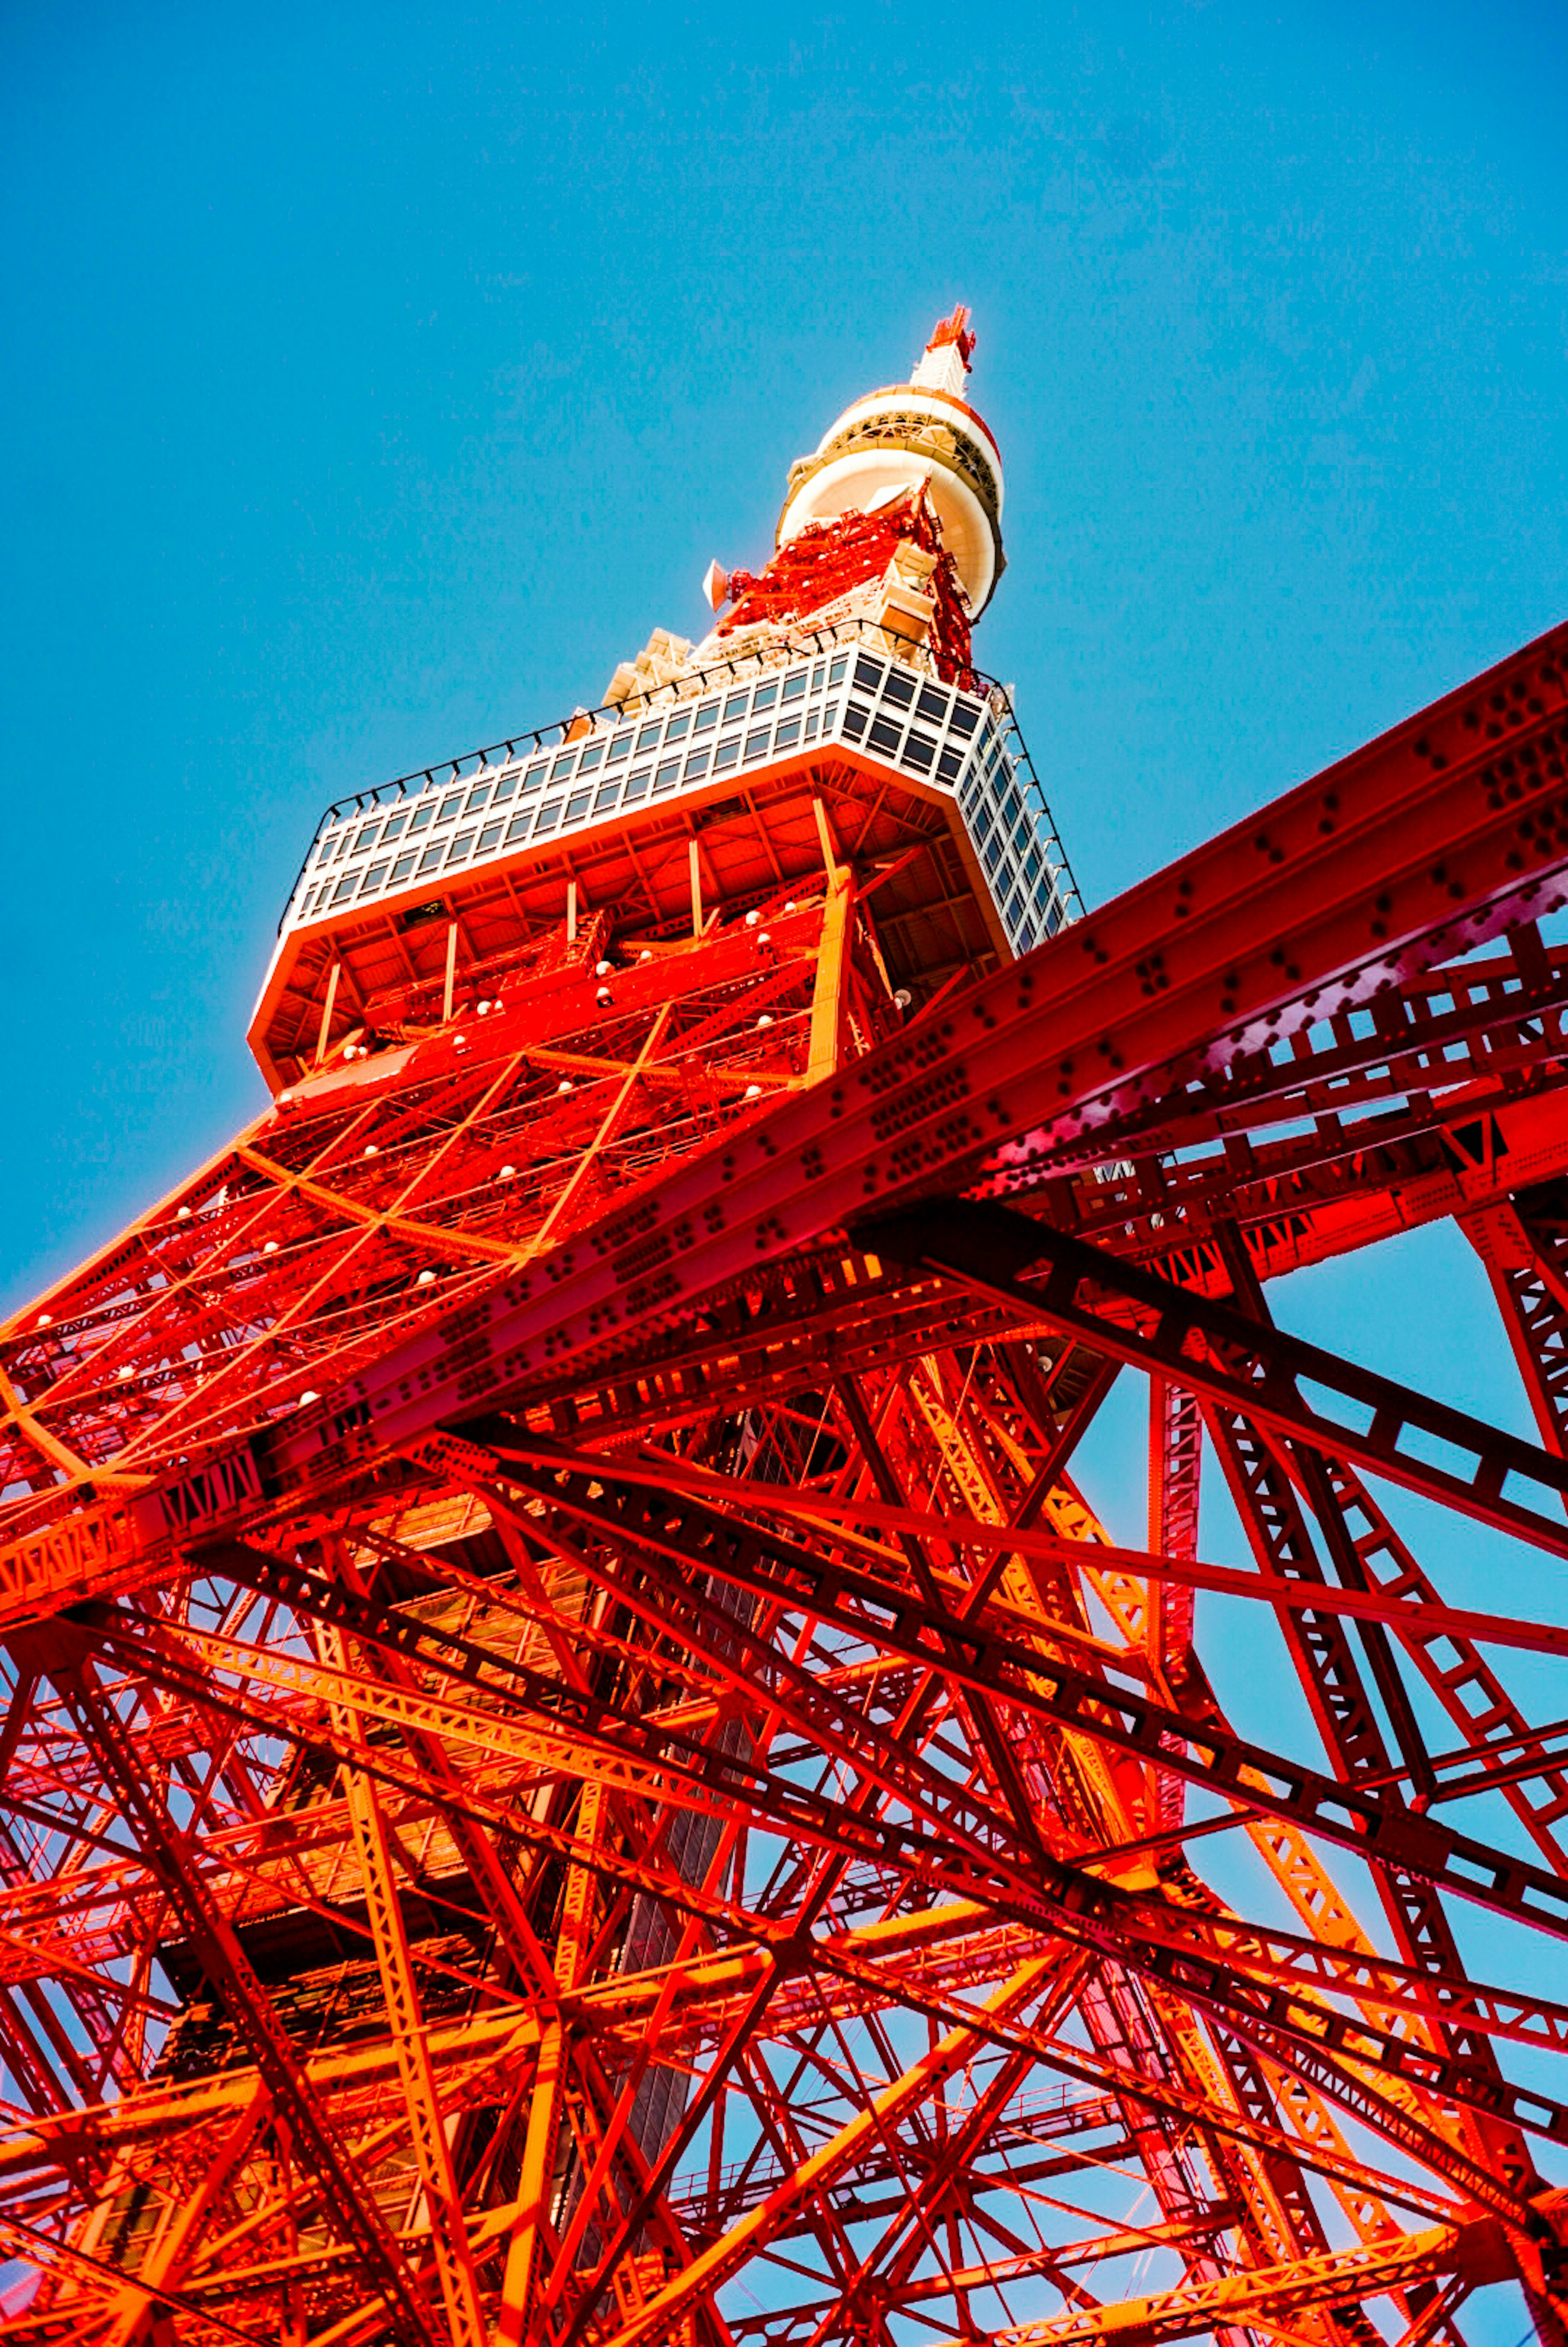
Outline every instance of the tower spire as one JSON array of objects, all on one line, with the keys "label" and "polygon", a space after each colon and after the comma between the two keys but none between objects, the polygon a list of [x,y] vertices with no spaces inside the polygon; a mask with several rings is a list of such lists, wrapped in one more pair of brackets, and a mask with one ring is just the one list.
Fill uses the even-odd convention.
[{"label": "tower spire", "polygon": [[837,418],[813,453],[792,465],[777,540],[782,549],[809,527],[881,510],[894,499],[921,493],[934,517],[941,549],[951,558],[967,616],[975,620],[986,607],[1003,566],[1001,524],[1003,489],[1000,454],[988,426],[963,396],[975,340],[966,306],[961,303],[937,323],[908,380],[862,395]]},{"label": "tower spire", "polygon": [[976,338],[968,326],[969,310],[960,302],[946,318],[939,319],[911,376],[911,387],[934,390],[955,398],[962,397]]}]

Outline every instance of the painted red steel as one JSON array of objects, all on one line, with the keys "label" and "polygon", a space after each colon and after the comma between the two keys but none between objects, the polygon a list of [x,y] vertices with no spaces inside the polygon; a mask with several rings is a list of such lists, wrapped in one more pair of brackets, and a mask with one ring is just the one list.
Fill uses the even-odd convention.
[{"label": "painted red steel", "polygon": [[[1552,1581],[1568,1553],[1564,1395],[1568,958],[1542,926],[1568,901],[1568,630],[1558,630],[1022,959],[911,1006],[895,999],[878,938],[878,876],[827,831],[820,878],[695,907],[689,938],[573,907],[483,972],[449,966],[450,1015],[384,1004],[207,1167],[0,1334],[0,1596],[9,1701],[0,1741],[0,2225],[8,2337],[43,2342],[526,2340],[548,2347],[825,2347],[828,2342],[1462,2341],[1472,2293],[1510,2280],[1547,2341],[1568,2317],[1566,2007],[1547,1993],[1568,1923],[1565,1731],[1507,1686],[1509,1657],[1568,1647]],[[1274,1325],[1275,1276],[1446,1217],[1478,1250],[1522,1376],[1538,1440],[1465,1414]],[[1399,1521],[1413,1500],[1540,1558],[1538,1617],[1451,1604]],[[1113,1544],[1075,1479],[1083,1440],[1116,1380],[1148,1380],[1148,1547]],[[1244,1609],[1283,1701],[1268,1737],[1230,1720],[1205,1661],[1208,1596]],[[1247,1561],[1210,1561],[1202,1494],[1224,1485]],[[1467,1969],[1479,1920],[1522,1955],[1490,1983]]]}]

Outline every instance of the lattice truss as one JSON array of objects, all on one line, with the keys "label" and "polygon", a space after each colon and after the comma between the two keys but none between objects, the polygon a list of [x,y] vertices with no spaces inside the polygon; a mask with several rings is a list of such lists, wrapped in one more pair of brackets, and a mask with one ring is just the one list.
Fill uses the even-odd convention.
[{"label": "lattice truss", "polygon": [[[213,1163],[9,1327],[5,1342],[6,1723],[0,1737],[0,2212],[15,2342],[540,2342],[546,2347],[1274,2339],[1329,2347],[1462,2340],[1470,2293],[1512,2276],[1551,2340],[1568,2303],[1559,2194],[1568,2005],[1536,1993],[1568,1928],[1568,1749],[1508,1693],[1509,1655],[1559,1656],[1568,1302],[1568,958],[1541,928],[1568,891],[1563,637],[1551,639],[1037,951],[904,1016],[882,972],[873,878],[850,866],[677,943],[596,914],[470,973],[448,1020],[411,980]],[[1281,1332],[1266,1297],[1273,1276],[1444,1216],[1472,1238],[1523,1373],[1540,1440],[1505,1433]],[[1410,1494],[1540,1553],[1541,1621],[1453,1608],[1398,1526]],[[1149,1543],[1115,1546],[1074,1479],[1075,1453],[1115,1379],[1148,1390]],[[1195,1635],[1220,1591],[1305,1698],[1266,1747],[1227,1721]],[[1246,1563],[1204,1561],[1199,1478],[1219,1476],[1247,1539]],[[1217,1888],[1217,1851],[1249,1852],[1246,1911]],[[1471,1977],[1478,1915],[1504,1977]]]}]

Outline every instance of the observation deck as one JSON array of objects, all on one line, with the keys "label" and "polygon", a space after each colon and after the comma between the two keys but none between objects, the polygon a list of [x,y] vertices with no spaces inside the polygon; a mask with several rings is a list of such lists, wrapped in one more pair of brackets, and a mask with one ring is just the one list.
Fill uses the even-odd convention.
[{"label": "observation deck", "polygon": [[586,711],[333,803],[323,815],[290,894],[250,1031],[253,1050],[274,1087],[295,1080],[377,988],[431,948],[418,932],[443,928],[450,985],[510,943],[519,925],[602,910],[649,934],[687,934],[719,908],[731,915],[841,857],[878,886],[878,921],[891,978],[921,998],[962,962],[985,966],[1026,950],[1081,909],[1071,872],[1005,692],[987,678],[944,682],[928,652],[861,619],[683,673],[631,703]]}]

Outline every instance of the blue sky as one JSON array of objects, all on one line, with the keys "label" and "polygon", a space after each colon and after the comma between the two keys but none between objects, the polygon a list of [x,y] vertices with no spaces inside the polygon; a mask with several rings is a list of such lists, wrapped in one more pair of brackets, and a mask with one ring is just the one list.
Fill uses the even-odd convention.
[{"label": "blue sky", "polygon": [[[1008,681],[1086,896],[1099,900],[1568,613],[1564,401],[1568,354],[1568,13],[1538,5],[1107,5],[717,12],[319,5],[51,7],[14,0],[0,13],[1,368],[7,1008],[0,1040],[0,1304],[19,1303],[225,1139],[262,1098],[241,1038],[277,914],[324,800],[589,702],[656,623],[697,633],[703,568],[764,557],[787,466],[852,395],[904,373],[939,312],[968,300],[981,336],[972,391],[1003,447],[1010,569],[977,641],[982,664]],[[1446,1232],[1293,1283],[1276,1306],[1289,1323],[1492,1416],[1523,1421],[1475,1266]],[[1517,1560],[1444,1529],[1431,1533],[1457,1602],[1528,1602]],[[1141,1486],[1123,1472],[1141,1395],[1112,1409],[1089,1459],[1115,1531],[1141,1536]],[[1209,1512],[1208,1553],[1240,1554],[1221,1512]]]}]

